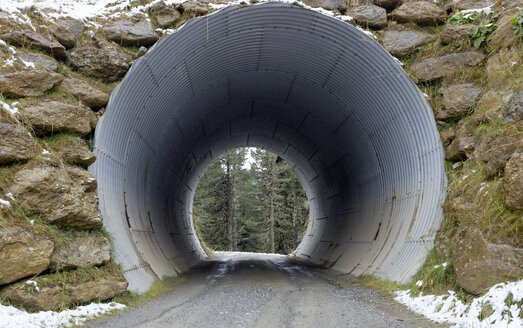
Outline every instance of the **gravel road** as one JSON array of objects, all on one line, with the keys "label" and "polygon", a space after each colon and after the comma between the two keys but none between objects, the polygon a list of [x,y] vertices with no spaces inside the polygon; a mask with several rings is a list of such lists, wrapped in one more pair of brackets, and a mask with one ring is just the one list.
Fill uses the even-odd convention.
[{"label": "gravel road", "polygon": [[88,327],[148,327],[155,328],[180,327],[374,327],[443,327],[421,318],[374,290],[361,286],[356,278],[349,275],[340,275],[330,270],[307,267],[291,260],[284,256],[256,255],[235,255],[215,258],[186,274],[187,279],[171,292],[137,307],[131,308],[112,316],[89,322]]}]

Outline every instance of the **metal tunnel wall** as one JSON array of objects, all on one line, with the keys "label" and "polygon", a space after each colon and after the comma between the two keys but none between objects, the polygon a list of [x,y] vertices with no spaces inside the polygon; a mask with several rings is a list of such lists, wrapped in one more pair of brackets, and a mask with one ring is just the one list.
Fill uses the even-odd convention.
[{"label": "metal tunnel wall", "polygon": [[393,58],[374,41],[358,29],[337,19],[292,4],[269,3],[252,6],[233,6],[190,21],[170,36],[162,38],[145,56],[137,60],[111,97],[107,110],[99,122],[95,134],[95,152],[97,160],[90,169],[98,179],[98,194],[106,228],[113,235],[115,259],[122,265],[131,290],[144,292],[155,279],[178,274],[206,258],[195,234],[191,214],[194,190],[205,167],[215,158],[227,150],[238,146],[261,147],[279,155],[291,165],[305,188],[310,203],[311,215],[308,231],[293,256],[343,272],[357,274],[367,273],[403,282],[409,279],[424,261],[440,223],[446,183],[442,148],[432,111],[417,88]]}]

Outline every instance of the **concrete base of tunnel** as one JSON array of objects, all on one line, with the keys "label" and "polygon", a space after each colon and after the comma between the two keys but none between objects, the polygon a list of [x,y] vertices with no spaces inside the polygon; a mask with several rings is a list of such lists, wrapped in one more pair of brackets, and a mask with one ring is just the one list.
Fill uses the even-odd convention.
[{"label": "concrete base of tunnel", "polygon": [[229,149],[243,146],[264,148],[277,154],[289,163],[304,186],[310,205],[310,221],[306,234],[293,256],[343,272],[358,275],[365,273],[402,282],[407,281],[419,268],[431,247],[441,220],[446,183],[442,147],[431,109],[411,80],[388,53],[360,30],[340,20],[292,4],[269,3],[252,6],[233,6],[190,21],[171,35],[162,39],[144,56],[136,62],[112,95],[106,112],[99,122],[95,134],[95,153],[98,159],[90,168],[98,180],[98,194],[106,228],[113,235],[115,258],[121,265],[133,291],[144,292],[155,279],[178,274],[207,258],[194,232],[191,210],[195,188],[204,169],[213,159]]}]

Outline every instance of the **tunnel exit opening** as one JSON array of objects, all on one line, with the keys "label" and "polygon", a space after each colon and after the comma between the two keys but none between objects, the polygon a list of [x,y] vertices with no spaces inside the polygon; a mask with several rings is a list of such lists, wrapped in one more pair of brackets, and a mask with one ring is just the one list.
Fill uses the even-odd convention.
[{"label": "tunnel exit opening", "polygon": [[299,259],[353,275],[370,274],[405,283],[420,267],[432,245],[441,220],[446,183],[442,146],[431,109],[420,92],[393,57],[360,30],[342,21],[292,4],[267,3],[251,6],[232,6],[190,21],[170,36],[163,38],[135,63],[112,95],[106,111],[96,127],[95,152],[97,159],[90,169],[98,179],[98,193],[105,227],[113,235],[115,258],[121,265],[133,291],[146,291],[155,279],[178,274],[206,259],[191,219],[195,190],[205,168],[223,152],[238,147],[259,147],[276,154],[292,166],[307,195],[311,219],[307,232],[293,255]]},{"label": "tunnel exit opening", "polygon": [[294,173],[293,168],[277,155],[260,148],[249,148],[243,147],[230,150],[219,156],[206,168],[198,183],[194,197],[192,215],[196,233],[207,255],[213,255],[215,251],[226,251],[264,253],[291,254],[296,250],[304,235],[309,223],[309,205],[306,194],[301,183]]}]

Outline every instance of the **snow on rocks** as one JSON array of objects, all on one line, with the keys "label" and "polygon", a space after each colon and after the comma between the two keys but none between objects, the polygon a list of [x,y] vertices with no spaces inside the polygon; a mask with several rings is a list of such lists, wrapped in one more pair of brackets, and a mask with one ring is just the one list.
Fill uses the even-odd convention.
[{"label": "snow on rocks", "polygon": [[[517,303],[523,300],[523,279],[515,282],[499,283],[490,288],[486,294],[480,297],[475,298],[470,304],[465,304],[455,296],[455,292],[449,290],[449,294],[436,296],[434,295],[427,295],[411,296],[411,290],[400,291],[396,292],[395,300],[417,313],[423,315],[429,319],[441,323],[445,322],[454,324],[454,327],[496,327],[511,328],[522,327],[523,319],[519,316],[522,309],[518,307]],[[490,307],[492,311],[490,315],[481,312],[486,307]],[[483,317],[481,321],[479,317]]]},{"label": "snow on rocks", "polygon": [[6,306],[0,305],[0,328],[6,327],[15,328],[43,328],[66,327],[80,325],[88,320],[115,310],[119,310],[127,307],[122,304],[112,302],[110,303],[93,303],[84,306],[80,306],[75,309],[58,312],[50,311],[43,311],[35,313],[29,313],[25,311],[19,310],[11,306]]}]

